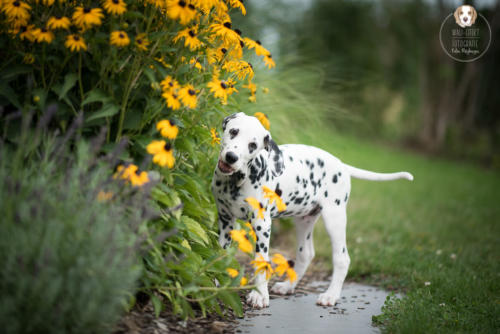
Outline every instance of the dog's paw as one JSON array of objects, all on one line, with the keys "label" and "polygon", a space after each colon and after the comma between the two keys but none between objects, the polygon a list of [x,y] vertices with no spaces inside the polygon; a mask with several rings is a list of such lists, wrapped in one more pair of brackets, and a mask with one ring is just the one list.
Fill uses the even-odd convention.
[{"label": "dog's paw", "polygon": [[284,281],[286,282],[278,282],[271,288],[271,292],[281,295],[285,295],[290,294],[294,292],[294,288],[290,282],[288,281]]},{"label": "dog's paw", "polygon": [[327,292],[320,294],[316,302],[317,305],[326,306],[334,306],[336,301],[339,297],[340,296],[335,296],[334,294]]},{"label": "dog's paw", "polygon": [[269,305],[269,296],[267,293],[265,296],[261,295],[258,291],[254,290],[248,294],[247,299],[247,304],[248,304],[254,308],[261,308],[268,307]]}]

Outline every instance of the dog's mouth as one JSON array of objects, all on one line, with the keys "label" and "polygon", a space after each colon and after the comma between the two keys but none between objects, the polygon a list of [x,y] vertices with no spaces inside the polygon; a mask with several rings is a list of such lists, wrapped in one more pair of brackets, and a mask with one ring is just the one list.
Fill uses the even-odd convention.
[{"label": "dog's mouth", "polygon": [[219,159],[218,163],[218,167],[221,172],[225,174],[232,174],[230,173],[234,172],[233,168],[228,164]]}]

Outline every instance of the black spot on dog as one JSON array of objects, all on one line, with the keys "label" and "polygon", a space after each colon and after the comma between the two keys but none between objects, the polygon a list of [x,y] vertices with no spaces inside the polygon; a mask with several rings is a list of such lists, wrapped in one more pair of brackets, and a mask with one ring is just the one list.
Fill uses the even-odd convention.
[{"label": "black spot on dog", "polygon": [[319,205],[317,205],[309,212],[308,216],[312,216],[312,217],[317,215],[321,212],[322,208],[321,205],[317,204]]},{"label": "black spot on dog", "polygon": [[229,239],[229,234],[227,233],[225,233],[225,238],[228,239]]},{"label": "black spot on dog", "polygon": [[303,202],[304,198],[302,197],[300,198],[296,198],[294,202],[296,204],[301,204]]},{"label": "black spot on dog", "polygon": [[265,244],[264,243],[260,243],[260,247],[263,248],[265,247]]},{"label": "black spot on dog", "polygon": [[324,167],[324,161],[322,159],[318,158],[317,161],[318,164],[321,168]]},{"label": "black spot on dog", "polygon": [[338,199],[336,199],[335,202],[337,205],[340,205],[340,200]]},{"label": "black spot on dog", "polygon": [[332,181],[334,182],[332,183],[337,183],[338,182],[338,178],[336,173],[333,177]]},{"label": "black spot on dog", "polygon": [[292,163],[293,161],[293,160],[292,156],[289,156],[289,159]]},{"label": "black spot on dog", "polygon": [[311,163],[310,168],[311,169],[313,169],[315,165],[313,164],[315,163]]},{"label": "black spot on dog", "polygon": [[295,193],[295,195],[299,194],[299,193],[298,189],[297,191],[295,191],[294,195]]},{"label": "black spot on dog", "polygon": [[267,253],[268,252],[268,248],[266,247],[264,247],[264,253]]},{"label": "black spot on dog", "polygon": [[298,183],[300,183],[300,178],[297,174],[296,181]]},{"label": "black spot on dog", "polygon": [[260,226],[257,226],[256,230],[259,231],[263,228],[259,225]]},{"label": "black spot on dog", "polygon": [[306,238],[308,241],[310,239],[311,235],[311,233],[309,232]]},{"label": "black spot on dog", "polygon": [[238,134],[239,133],[239,129],[234,128],[229,130],[230,138],[230,139],[234,139]]},{"label": "black spot on dog", "polygon": [[339,178],[342,174],[341,172],[338,172],[338,173]]},{"label": "black spot on dog", "polygon": [[308,160],[306,160],[306,165],[309,166],[310,165],[310,161]]},{"label": "black spot on dog", "polygon": [[299,252],[302,252],[303,248],[304,247],[300,247],[299,250]]},{"label": "black spot on dog", "polygon": [[344,200],[344,202],[347,202],[348,198],[348,194],[346,193]]},{"label": "black spot on dog", "polygon": [[259,253],[260,252],[260,248],[259,245],[256,245],[256,252]]},{"label": "black spot on dog", "polygon": [[216,186],[219,187],[217,186],[221,186],[221,181],[219,180],[216,181]]},{"label": "black spot on dog", "polygon": [[346,251],[346,248],[344,246],[342,252],[343,253],[347,252]]},{"label": "black spot on dog", "polygon": [[269,238],[269,236],[268,232],[265,232],[263,233],[264,237]]},{"label": "black spot on dog", "polygon": [[325,191],[324,196],[327,197],[328,197],[328,193],[329,192]]},{"label": "black spot on dog", "polygon": [[245,212],[245,208],[244,207],[240,207],[240,210],[243,212]]}]

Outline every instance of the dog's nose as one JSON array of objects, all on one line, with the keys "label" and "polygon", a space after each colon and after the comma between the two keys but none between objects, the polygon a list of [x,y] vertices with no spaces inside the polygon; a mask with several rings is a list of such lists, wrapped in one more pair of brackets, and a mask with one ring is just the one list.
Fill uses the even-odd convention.
[{"label": "dog's nose", "polygon": [[231,164],[235,163],[238,159],[238,157],[235,153],[230,151],[230,152],[227,153],[225,159],[227,163]]},{"label": "dog's nose", "polygon": [[463,19],[466,23],[468,21],[468,17],[464,17]]}]

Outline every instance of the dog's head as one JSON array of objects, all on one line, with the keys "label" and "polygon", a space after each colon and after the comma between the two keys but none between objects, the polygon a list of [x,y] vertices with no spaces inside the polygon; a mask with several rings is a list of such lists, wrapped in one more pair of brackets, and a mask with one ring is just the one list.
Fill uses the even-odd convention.
[{"label": "dog's head", "polygon": [[457,24],[462,27],[470,26],[475,23],[477,17],[477,13],[473,6],[466,5],[462,5],[464,6],[460,6],[455,10],[454,15]]},{"label": "dog's head", "polygon": [[277,145],[272,139],[270,134],[262,125],[258,119],[252,116],[248,116],[241,112],[229,116],[224,119],[222,125],[223,130],[219,158],[217,167],[220,173],[227,175],[240,171],[245,172],[249,163],[264,149],[269,156],[269,161],[276,175],[282,174],[283,164],[283,156]]}]

